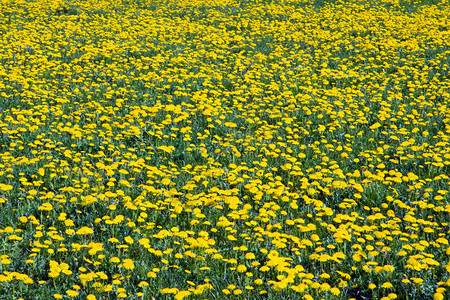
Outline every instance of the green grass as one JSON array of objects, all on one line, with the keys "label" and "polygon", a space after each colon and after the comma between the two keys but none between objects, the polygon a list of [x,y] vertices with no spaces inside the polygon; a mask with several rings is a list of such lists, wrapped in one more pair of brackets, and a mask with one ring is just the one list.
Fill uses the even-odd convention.
[{"label": "green grass", "polygon": [[[444,299],[448,296],[449,258],[449,155],[448,46],[445,41],[449,11],[442,1],[399,2],[365,1],[230,1],[212,2],[156,1],[42,2],[29,0],[13,6],[0,5],[0,63],[0,239],[0,299],[119,299],[182,299],[182,291],[189,291],[189,299],[395,299]],[[67,263],[69,274],[52,265]]]}]

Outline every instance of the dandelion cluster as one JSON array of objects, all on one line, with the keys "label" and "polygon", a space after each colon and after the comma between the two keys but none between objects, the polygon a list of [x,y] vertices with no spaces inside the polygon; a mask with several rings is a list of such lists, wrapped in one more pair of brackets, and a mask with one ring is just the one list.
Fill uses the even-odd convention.
[{"label": "dandelion cluster", "polygon": [[164,299],[262,299],[345,299],[363,297],[369,299],[448,298],[450,283],[450,177],[450,6],[448,1],[428,1],[224,0],[82,0],[1,0],[0,9],[0,294],[12,299]]}]

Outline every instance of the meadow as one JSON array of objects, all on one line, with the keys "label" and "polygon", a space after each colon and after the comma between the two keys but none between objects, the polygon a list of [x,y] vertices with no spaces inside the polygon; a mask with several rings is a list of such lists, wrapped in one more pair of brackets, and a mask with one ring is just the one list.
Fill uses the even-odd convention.
[{"label": "meadow", "polygon": [[351,0],[347,1],[319,0],[0,0],[0,299],[353,299],[360,300],[421,299],[448,300],[450,283],[450,3],[446,0]]}]

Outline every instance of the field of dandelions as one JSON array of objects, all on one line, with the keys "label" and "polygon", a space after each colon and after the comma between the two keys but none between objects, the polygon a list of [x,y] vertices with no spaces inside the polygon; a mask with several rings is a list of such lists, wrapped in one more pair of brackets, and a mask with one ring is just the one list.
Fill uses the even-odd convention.
[{"label": "field of dandelions", "polygon": [[0,299],[359,299],[449,299],[450,282],[450,3],[446,0],[399,1],[395,0],[272,0],[0,0]]}]

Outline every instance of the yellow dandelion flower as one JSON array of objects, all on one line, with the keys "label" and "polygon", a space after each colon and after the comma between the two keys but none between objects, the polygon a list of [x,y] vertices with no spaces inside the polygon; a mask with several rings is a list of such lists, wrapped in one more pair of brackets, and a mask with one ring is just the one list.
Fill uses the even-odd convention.
[{"label": "yellow dandelion flower", "polygon": [[79,235],[85,235],[92,234],[94,233],[93,229],[85,226],[82,227],[76,231],[76,234]]},{"label": "yellow dandelion flower", "polygon": [[442,300],[444,299],[444,295],[441,293],[434,293],[433,296],[433,300]]},{"label": "yellow dandelion flower", "polygon": [[187,291],[179,291],[174,297],[175,300],[181,300],[189,296],[190,294],[191,296],[191,292]]},{"label": "yellow dandelion flower", "polygon": [[393,286],[390,282],[386,282],[382,284],[381,287],[381,288],[388,289],[393,288]]},{"label": "yellow dandelion flower", "polygon": [[130,259],[126,259],[122,261],[124,262],[122,263],[124,268],[128,270],[132,270],[136,267],[135,266],[132,260]]},{"label": "yellow dandelion flower", "polygon": [[79,294],[77,291],[73,290],[67,290],[66,293],[68,296],[72,298],[78,296]]},{"label": "yellow dandelion flower", "polygon": [[247,271],[247,267],[244,265],[241,264],[237,266],[237,270],[239,273],[243,273]]}]

